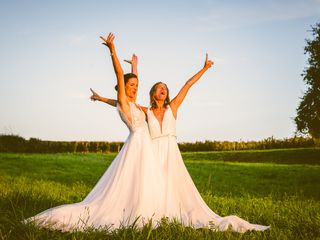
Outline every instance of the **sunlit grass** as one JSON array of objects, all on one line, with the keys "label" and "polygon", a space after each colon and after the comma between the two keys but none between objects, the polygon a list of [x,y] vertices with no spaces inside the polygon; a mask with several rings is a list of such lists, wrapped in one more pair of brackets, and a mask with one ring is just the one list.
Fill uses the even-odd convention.
[{"label": "sunlit grass", "polygon": [[[315,239],[320,236],[320,165],[296,164],[276,164],[269,161],[256,163],[234,162],[227,162],[223,159],[228,158],[227,153],[217,153],[188,153],[184,154],[186,165],[204,199],[213,211],[220,215],[237,215],[251,222],[266,225],[271,225],[271,229],[265,232],[250,232],[243,234],[228,232],[216,232],[206,229],[196,230],[182,226],[178,223],[170,223],[163,221],[158,229],[153,229],[148,225],[141,229],[133,228],[122,228],[112,231],[97,231],[93,230],[86,232],[64,233],[22,224],[20,221],[48,208],[62,204],[81,201],[89,192],[115,156],[115,154],[0,154],[0,239],[165,239]],[[283,154],[282,150],[271,155]],[[250,156],[249,150],[245,155]]]}]

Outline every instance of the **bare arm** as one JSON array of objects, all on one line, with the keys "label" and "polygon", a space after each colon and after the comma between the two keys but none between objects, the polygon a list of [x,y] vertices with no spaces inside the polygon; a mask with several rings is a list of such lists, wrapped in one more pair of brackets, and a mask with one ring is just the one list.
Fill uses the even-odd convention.
[{"label": "bare arm", "polygon": [[100,37],[104,42],[103,44],[107,46],[109,48],[115,73],[117,78],[118,91],[117,92],[117,99],[120,105],[120,106],[125,113],[128,112],[129,108],[129,104],[126,97],[125,90],[124,77],[123,70],[118,59],[113,41],[115,37],[111,32],[108,36],[109,37],[105,38],[101,36]]},{"label": "bare arm", "polygon": [[[114,107],[118,106],[117,105],[117,100],[108,98],[102,97],[90,88],[90,90],[92,93],[91,100],[96,101],[104,102]],[[131,72],[137,76],[138,76],[138,59],[137,55],[133,54],[131,60],[123,60],[126,62],[131,64]],[[141,107],[141,108],[146,114],[147,109],[146,107]]]},{"label": "bare arm", "polygon": [[208,54],[206,54],[206,57],[204,67],[199,71],[192,77],[186,82],[177,95],[170,103],[170,106],[172,110],[175,117],[176,117],[177,111],[179,107],[183,101],[189,90],[201,77],[213,64],[213,61],[209,60],[208,59]]},{"label": "bare arm", "polygon": [[104,97],[102,97],[90,88],[91,93],[92,91],[92,96],[89,98],[93,101],[99,101],[104,102],[112,106],[116,107],[117,105],[117,100],[113,99],[109,99]]},{"label": "bare arm", "polygon": [[[90,89],[92,93],[91,100],[96,101],[96,100],[107,103],[108,104],[115,107],[117,106],[117,100],[113,99],[106,98],[99,95],[94,91],[90,88]],[[133,72],[136,76],[137,74],[137,68],[138,58],[134,53],[131,60],[125,60],[123,61],[127,62],[131,64],[132,74]],[[146,114],[147,109],[146,107],[141,107],[141,108]]]},{"label": "bare arm", "polygon": [[131,60],[123,60],[126,62],[130,64],[131,64],[131,72],[134,74],[138,77],[138,72],[137,67],[138,63],[138,59],[137,55],[133,54]]},{"label": "bare arm", "polygon": [[[137,76],[138,78],[138,56],[134,54],[133,53],[131,60],[123,60],[126,62],[130,64],[131,64],[131,72]],[[148,108],[143,106],[140,106],[141,109],[146,115],[147,113]]]},{"label": "bare arm", "polygon": [[146,115],[147,113],[148,108],[143,106],[140,106],[141,109]]}]

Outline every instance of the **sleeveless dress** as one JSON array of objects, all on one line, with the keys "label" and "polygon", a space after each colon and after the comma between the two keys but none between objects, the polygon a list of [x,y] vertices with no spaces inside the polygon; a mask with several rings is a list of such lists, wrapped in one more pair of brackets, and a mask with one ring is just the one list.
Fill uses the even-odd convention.
[{"label": "sleeveless dress", "polygon": [[145,115],[135,104],[130,102],[131,124],[122,111],[117,107],[122,121],[126,124],[129,129],[130,133],[122,148],[109,167],[91,191],[82,202],[71,204],[67,204],[51,208],[23,221],[28,222],[33,221],[37,225],[59,230],[66,231],[84,230],[88,228],[101,228],[106,227],[110,229],[118,228],[121,226],[128,226],[134,223],[137,226],[141,226],[149,220],[160,220],[163,216],[163,206],[162,195],[163,183],[159,164],[156,160],[153,153],[151,140]]},{"label": "sleeveless dress", "polygon": [[191,226],[195,228],[209,227],[221,231],[227,230],[229,227],[233,231],[240,232],[244,232],[248,230],[254,230],[263,231],[269,228],[269,226],[267,226],[252,224],[236,216],[231,216],[221,217],[212,211],[203,200],[192,180],[184,164],[176,139],[176,120],[173,115],[171,108],[169,105],[165,111],[161,127],[159,122],[153,113],[152,110],[148,109],[147,114],[149,130],[152,140],[154,152],[160,162],[164,177],[164,194],[163,199],[164,203],[163,210],[164,210],[163,215],[167,216],[170,219],[177,219],[185,225]]}]

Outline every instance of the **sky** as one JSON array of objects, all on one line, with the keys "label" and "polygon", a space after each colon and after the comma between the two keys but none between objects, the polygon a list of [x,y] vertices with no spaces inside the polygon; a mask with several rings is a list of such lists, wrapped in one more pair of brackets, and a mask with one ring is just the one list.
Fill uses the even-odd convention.
[{"label": "sky", "polygon": [[34,1],[0,0],[0,134],[17,134],[27,139],[33,137],[44,140],[87,141],[124,141],[128,135],[128,130],[115,109],[103,103],[90,101],[90,88],[107,98],[116,98],[114,87],[116,81],[109,52],[98,37],[113,32],[117,51],[125,72],[130,72],[130,66],[121,60],[130,58],[133,53],[138,54],[139,88],[137,102],[147,107],[149,103],[149,90],[154,83],[160,81],[168,84],[171,99],[175,96],[186,81],[203,67],[206,52],[215,63],[190,90],[178,112],[177,133],[179,142],[188,142],[210,140],[223,140],[236,141],[261,140],[269,137],[286,138],[294,136],[295,128],[294,119],[299,102],[306,88],[301,75],[307,66],[307,57],[304,53],[305,39],[312,37],[310,32],[311,26],[320,21],[320,0],[217,1],[213,0],[184,1],[180,0],[144,1],[95,0],[91,1]]}]

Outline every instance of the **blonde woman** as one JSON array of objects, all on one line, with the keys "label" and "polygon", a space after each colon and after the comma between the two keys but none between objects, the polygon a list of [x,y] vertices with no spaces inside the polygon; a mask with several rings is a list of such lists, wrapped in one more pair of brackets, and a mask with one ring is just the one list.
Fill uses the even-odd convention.
[{"label": "blonde woman", "polygon": [[[222,231],[231,228],[232,231],[243,232],[250,230],[264,231],[270,227],[267,226],[252,224],[236,216],[231,216],[221,217],[215,213],[210,209],[202,198],[191,178],[185,166],[179,150],[176,138],[176,121],[178,110],[189,90],[213,64],[213,61],[209,60],[206,54],[204,66],[192,77],[185,83],[177,95],[170,101],[169,90],[166,84],[161,82],[154,84],[150,91],[150,108],[142,107],[147,116],[150,135],[152,139],[153,151],[160,165],[161,171],[164,177],[162,178],[163,184],[163,191],[161,197],[163,204],[161,214],[171,219],[176,219],[185,225],[197,228],[210,227]],[[99,100],[98,95],[93,91],[92,100]],[[135,65],[137,64],[137,58],[130,62]],[[132,66],[136,73],[137,66]],[[113,102],[105,102],[114,106]]]}]

